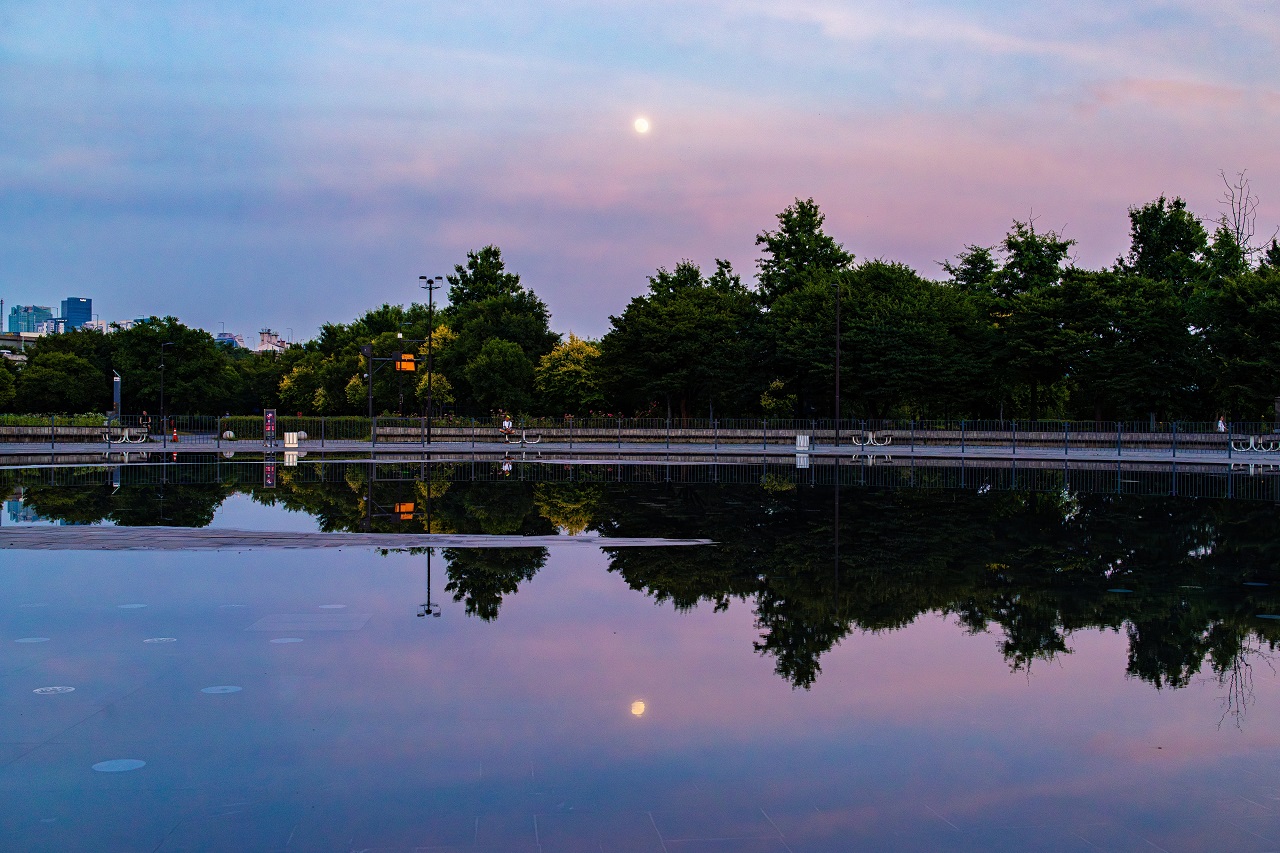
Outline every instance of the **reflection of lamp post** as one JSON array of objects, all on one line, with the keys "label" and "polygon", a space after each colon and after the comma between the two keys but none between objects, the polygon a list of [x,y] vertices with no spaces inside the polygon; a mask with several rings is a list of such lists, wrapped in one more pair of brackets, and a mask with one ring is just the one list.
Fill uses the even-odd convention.
[{"label": "reflection of lamp post", "polygon": [[[430,615],[439,618],[441,614],[439,605],[432,602],[431,597],[431,562],[434,549],[429,547],[427,551],[426,592],[426,600],[421,606],[421,611],[417,614],[418,618]],[[426,495],[426,529],[429,536],[432,532],[431,519],[431,503],[433,480],[430,463],[426,467],[425,489]]]},{"label": "reflection of lamp post", "polygon": [[421,605],[421,609],[416,615],[419,617],[424,617],[430,615],[437,618],[441,616],[441,610],[439,604],[432,602],[431,595],[432,555],[435,548],[427,548],[427,555],[426,578],[426,601]]},{"label": "reflection of lamp post", "polygon": [[162,447],[167,446],[167,422],[165,414],[164,391],[164,370],[165,366],[164,362],[165,348],[174,345],[173,342],[165,342],[160,345],[160,421],[160,425],[162,436]]},{"label": "reflection of lamp post", "polygon": [[428,343],[428,368],[427,411],[426,429],[427,443],[431,444],[433,393],[433,369],[434,291],[440,287],[444,277],[438,276],[433,278],[426,276],[419,276],[420,287],[428,291],[429,304]]}]

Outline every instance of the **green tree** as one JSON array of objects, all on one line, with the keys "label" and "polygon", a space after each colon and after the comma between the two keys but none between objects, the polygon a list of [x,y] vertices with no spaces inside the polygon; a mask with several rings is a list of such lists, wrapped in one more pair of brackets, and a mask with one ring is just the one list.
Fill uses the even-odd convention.
[{"label": "green tree", "polygon": [[826,279],[849,268],[855,257],[822,230],[826,218],[812,198],[802,200],[798,198],[778,215],[778,230],[764,231],[756,237],[756,245],[763,247],[764,257],[757,261],[760,295],[766,305],[771,305],[780,297],[815,279]]},{"label": "green tree", "polygon": [[6,367],[0,364],[0,410],[7,410],[14,402],[16,398],[16,381],[13,373]]},{"label": "green tree", "polygon": [[960,290],[926,281],[905,265],[880,261],[863,263],[844,277],[844,313],[842,347],[848,358],[842,364],[842,387],[857,404],[856,410],[873,417],[966,411],[983,388],[985,375],[990,366],[985,349],[985,320]]},{"label": "green tree", "polygon": [[187,327],[172,317],[158,318],[152,317],[129,328],[109,335],[113,348],[113,367],[122,377],[122,405],[128,414],[145,409],[156,415],[160,409],[160,372],[162,345],[164,354],[164,399],[166,414],[222,414],[237,397],[239,379],[226,354],[207,331]]},{"label": "green tree", "polygon": [[1117,267],[1123,272],[1156,281],[1170,281],[1183,292],[1204,274],[1205,255],[1208,248],[1208,234],[1198,218],[1188,210],[1183,198],[1175,197],[1170,203],[1162,194],[1157,200],[1129,210],[1131,245],[1127,256],[1117,261]]},{"label": "green tree", "polygon": [[552,351],[541,358],[535,371],[535,383],[545,412],[581,415],[604,404],[599,368],[600,348],[596,343],[579,338],[571,333],[568,339],[557,344]]},{"label": "green tree", "polygon": [[[546,306],[530,289],[522,287],[518,275],[507,271],[499,248],[491,245],[468,253],[466,265],[457,265],[450,276],[449,305],[441,314],[456,338],[437,358],[438,367],[450,377],[460,406],[486,408],[493,404],[496,386],[512,399],[502,405],[513,405],[515,400],[522,400],[527,407],[534,394],[533,365],[552,349],[560,337],[549,329],[550,314]],[[486,383],[482,388],[472,387],[472,369],[488,344],[495,339],[516,345],[530,368],[500,380],[490,380],[481,372],[474,373]],[[518,387],[512,385],[517,379],[525,384]]]},{"label": "green tree", "polygon": [[1060,285],[1063,273],[1063,264],[1074,241],[1063,238],[1054,231],[1037,232],[1032,222],[1016,221],[1002,242],[1002,262],[991,277],[994,300],[988,304],[993,316],[997,354],[1012,382],[1026,387],[1029,393],[1028,415],[1035,420],[1041,416],[1045,390],[1065,380],[1078,346],[1076,336],[1066,323],[1066,305]]},{"label": "green tree", "polygon": [[1110,271],[1094,272],[1068,270],[1063,280],[1063,294],[1069,326],[1077,335],[1076,356],[1072,359],[1073,411],[1079,416],[1101,419],[1135,419],[1153,412],[1176,418],[1193,414],[1195,397],[1203,373],[1204,339],[1193,332],[1188,303],[1180,295],[1175,284]]},{"label": "green tree", "polygon": [[18,377],[16,390],[18,405],[24,411],[36,413],[82,413],[107,410],[110,406],[110,386],[102,372],[86,359],[68,352],[53,351],[37,354],[22,370]]},{"label": "green tree", "polygon": [[1210,355],[1206,382],[1211,383],[1214,405],[1236,419],[1261,419],[1271,412],[1274,399],[1280,395],[1280,268],[1264,266],[1221,281],[1219,287],[1203,294],[1196,314]]},{"label": "green tree", "polygon": [[600,342],[600,365],[610,401],[634,411],[661,404],[681,417],[690,417],[706,405],[735,412],[754,406],[763,384],[758,370],[760,342],[759,312],[751,295],[727,261],[717,260],[716,272],[705,280],[698,265],[684,260],[671,272],[662,267],[649,280],[649,293],[633,298],[621,315],[610,317],[611,329]]},{"label": "green tree", "polygon": [[485,342],[478,355],[467,364],[464,373],[474,399],[480,407],[488,409],[501,409],[515,413],[528,412],[532,401],[531,392],[534,381],[534,367],[519,345],[513,342],[495,338],[491,338]]}]

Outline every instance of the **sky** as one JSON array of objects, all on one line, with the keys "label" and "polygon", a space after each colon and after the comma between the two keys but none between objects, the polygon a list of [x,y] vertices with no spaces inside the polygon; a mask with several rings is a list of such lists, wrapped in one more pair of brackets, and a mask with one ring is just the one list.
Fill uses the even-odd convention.
[{"label": "sky", "polygon": [[[512,269],[549,304],[555,330],[599,337],[658,267],[726,258],[750,281],[760,254],[754,240],[794,198],[814,198],[827,216],[826,230],[860,258],[903,261],[929,278],[967,244],[994,245],[1018,218],[1072,237],[1076,264],[1107,266],[1128,248],[1127,209],[1165,194],[1182,196],[1207,221],[1222,214],[1220,172],[1246,171],[1259,198],[1258,236],[1269,237],[1280,220],[1280,12],[1270,0],[1037,3],[708,0],[529,0],[525,2],[105,2],[0,0],[0,296],[6,303],[56,305],[68,295],[91,297],[101,320],[172,314],[192,325],[255,336],[262,326],[305,341],[325,322],[347,322],[373,306],[423,300],[417,276],[448,274],[471,250],[496,243]],[[642,115],[652,123],[646,135],[633,128]]]}]

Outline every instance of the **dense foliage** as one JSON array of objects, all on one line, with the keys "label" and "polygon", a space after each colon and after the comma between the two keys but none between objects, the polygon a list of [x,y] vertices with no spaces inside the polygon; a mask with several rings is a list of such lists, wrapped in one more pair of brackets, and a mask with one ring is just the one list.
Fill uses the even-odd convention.
[{"label": "dense foliage", "polygon": [[[6,361],[0,373],[0,410],[28,413],[86,412],[108,408],[112,370],[124,376],[124,410],[159,409],[162,349],[166,407],[170,413],[251,413],[267,406],[307,415],[455,413],[480,416],[499,411],[556,416],[601,413],[674,417],[829,417],[834,411],[837,309],[842,416],[913,418],[1067,418],[1075,420],[1252,420],[1270,417],[1280,392],[1280,244],[1255,246],[1235,207],[1209,231],[1180,198],[1160,198],[1130,210],[1130,249],[1108,269],[1084,270],[1070,262],[1071,238],[1017,220],[997,246],[965,246],[934,280],[889,259],[858,260],[824,230],[825,218],[813,199],[798,199],[777,216],[777,228],[755,238],[762,251],[755,283],[746,283],[724,260],[708,275],[690,260],[656,271],[597,342],[553,333],[547,306],[507,268],[498,246],[484,246],[455,267],[442,305],[380,306],[349,323],[326,324],[315,339],[274,356],[220,348],[207,333],[160,317],[108,335],[84,331],[48,336],[28,348],[25,366]],[[408,371],[394,368],[397,353],[415,357]]]}]

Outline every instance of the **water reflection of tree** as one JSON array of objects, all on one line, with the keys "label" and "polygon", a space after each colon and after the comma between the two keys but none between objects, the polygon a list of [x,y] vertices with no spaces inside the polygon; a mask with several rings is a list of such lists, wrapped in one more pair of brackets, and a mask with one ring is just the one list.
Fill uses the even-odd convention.
[{"label": "water reflection of tree", "polygon": [[[1016,670],[1068,653],[1073,632],[1103,628],[1123,632],[1129,644],[1127,672],[1158,687],[1179,688],[1206,670],[1223,684],[1229,714],[1240,714],[1248,703],[1252,661],[1264,659],[1280,638],[1280,622],[1258,620],[1255,614],[1280,612],[1280,587],[1245,587],[1245,581],[1280,581],[1279,508],[1265,504],[1120,496],[910,489],[841,489],[838,562],[832,488],[659,483],[644,485],[460,481],[465,472],[437,464],[422,482],[409,473],[369,482],[367,466],[351,465],[317,478],[284,469],[274,490],[255,483],[211,485],[188,483],[69,487],[36,482],[24,486],[27,503],[41,516],[77,523],[206,525],[227,493],[248,490],[254,499],[313,514],[324,530],[425,532],[428,498],[432,532],[522,535],[593,529],[610,536],[712,537],[716,547],[609,550],[610,567],[633,588],[681,610],[707,603],[718,611],[739,600],[754,607],[758,632],[755,649],[774,659],[777,672],[795,686],[808,687],[821,675],[821,657],[851,632],[895,630],[930,612],[950,615],[969,631],[997,633],[1000,652]],[[504,600],[546,565],[546,549],[523,549],[448,549],[448,590],[479,618],[494,619]],[[411,502],[413,513],[394,511]]]},{"label": "water reflection of tree", "polygon": [[123,526],[167,526],[201,528],[210,524],[218,508],[230,492],[221,484],[179,484],[125,485],[114,491],[107,485],[69,487],[53,485],[31,485],[24,488],[23,501],[41,517],[70,524],[91,524],[110,522]]},{"label": "water reflection of tree", "polygon": [[633,587],[684,609],[704,600],[722,608],[732,598],[753,600],[761,633],[756,649],[775,658],[778,673],[796,686],[809,687],[820,672],[820,657],[852,630],[894,630],[929,612],[952,614],[970,631],[998,630],[1001,652],[1016,670],[1070,652],[1069,637],[1076,630],[1106,628],[1126,631],[1130,646],[1128,673],[1160,687],[1181,687],[1207,664],[1229,681],[1239,670],[1251,637],[1269,646],[1279,637],[1253,615],[1280,607],[1274,596],[1241,585],[1246,579],[1273,576],[1276,508],[1244,504],[1107,496],[1072,498],[1049,494],[842,490],[839,568],[833,562],[832,490],[745,494],[741,487],[683,486],[655,501],[657,489],[612,489],[606,492],[600,529],[612,535],[706,536],[723,543],[710,549],[615,550],[610,565]]}]

